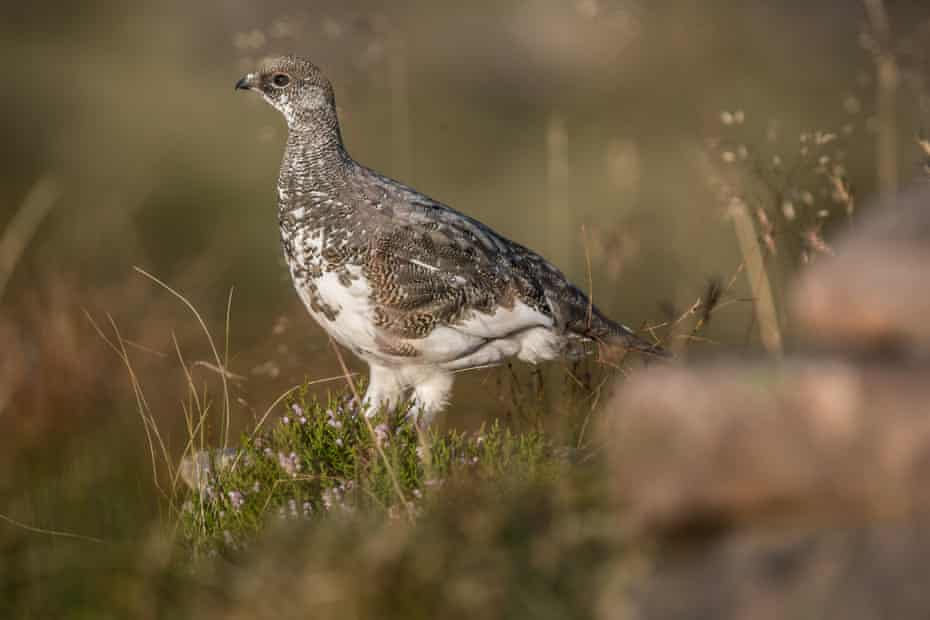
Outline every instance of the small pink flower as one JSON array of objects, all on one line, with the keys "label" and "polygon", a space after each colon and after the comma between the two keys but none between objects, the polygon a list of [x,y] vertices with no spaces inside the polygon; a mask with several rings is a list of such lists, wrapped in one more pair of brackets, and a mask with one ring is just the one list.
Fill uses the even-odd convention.
[{"label": "small pink flower", "polygon": [[239,510],[244,503],[245,499],[242,493],[238,491],[234,490],[227,493],[232,507],[235,510]]},{"label": "small pink flower", "polygon": [[279,452],[277,456],[279,465],[285,472],[295,478],[297,474],[302,468],[297,454],[293,452],[288,455]]},{"label": "small pink flower", "polygon": [[374,429],[374,436],[379,445],[388,443],[389,431],[388,426],[383,423],[378,425]]}]

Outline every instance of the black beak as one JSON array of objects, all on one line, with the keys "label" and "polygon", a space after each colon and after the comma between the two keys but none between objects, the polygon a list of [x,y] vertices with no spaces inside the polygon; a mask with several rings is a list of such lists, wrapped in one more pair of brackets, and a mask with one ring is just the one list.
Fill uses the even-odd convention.
[{"label": "black beak", "polygon": [[251,90],[254,86],[254,74],[248,74],[240,79],[236,84],[235,87],[236,90]]}]

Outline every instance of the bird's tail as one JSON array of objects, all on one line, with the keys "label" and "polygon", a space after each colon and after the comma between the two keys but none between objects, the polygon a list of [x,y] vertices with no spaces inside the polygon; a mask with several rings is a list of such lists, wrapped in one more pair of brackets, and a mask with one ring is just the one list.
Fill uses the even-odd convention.
[{"label": "bird's tail", "polygon": [[650,342],[636,334],[626,326],[614,324],[618,329],[611,332],[601,341],[608,346],[618,346],[629,350],[633,350],[646,355],[658,358],[667,359],[671,358],[672,354],[670,353],[659,344]]},{"label": "bird's tail", "polygon": [[667,359],[673,356],[657,343],[651,342],[638,335],[631,329],[621,324],[617,323],[598,313],[594,313],[590,320],[590,324],[585,326],[584,335],[609,348],[618,348],[635,351],[653,357]]}]

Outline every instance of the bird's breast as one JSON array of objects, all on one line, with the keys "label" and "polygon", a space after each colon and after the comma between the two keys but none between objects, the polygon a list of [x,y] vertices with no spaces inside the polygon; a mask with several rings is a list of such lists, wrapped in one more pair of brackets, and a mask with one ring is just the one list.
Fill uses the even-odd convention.
[{"label": "bird's breast", "polygon": [[290,220],[281,220],[281,235],[285,258],[297,293],[313,318],[342,345],[362,356],[368,351],[376,349],[374,324],[371,319],[371,288],[363,273],[362,264],[365,256],[351,245],[351,234],[343,228],[327,226],[304,217],[298,210]]}]

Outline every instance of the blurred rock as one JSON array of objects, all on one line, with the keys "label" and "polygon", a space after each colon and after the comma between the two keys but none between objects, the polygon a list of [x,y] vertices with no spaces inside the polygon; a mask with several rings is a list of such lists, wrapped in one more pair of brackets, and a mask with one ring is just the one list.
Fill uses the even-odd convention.
[{"label": "blurred rock", "polygon": [[916,619],[930,618],[930,591],[926,587],[926,568],[930,563],[930,540],[919,523],[885,524],[870,528],[826,528],[814,530],[742,531],[702,545],[665,554],[658,561],[651,575],[639,584],[632,598],[628,591],[606,592],[601,602],[603,620],[638,618],[654,620],[687,618],[749,620],[779,620],[789,618],[841,618],[845,620],[861,620],[877,618]]},{"label": "blurred rock", "polygon": [[[777,365],[728,363],[699,369],[656,368],[629,381],[609,406],[615,416],[605,429],[611,436],[610,469],[621,515],[632,536],[656,550],[648,575],[636,580],[635,589],[605,590],[601,616],[656,618],[791,618],[795,617],[930,618],[930,592],[923,585],[930,556],[930,540],[925,533],[930,509],[930,390],[925,369],[917,367],[858,366],[848,362],[804,360]],[[620,581],[629,573],[629,566],[619,561],[616,571]]]},{"label": "blurred rock", "polygon": [[930,187],[922,185],[903,193],[891,205],[880,201],[834,245],[835,256],[822,259],[803,275],[796,288],[794,303],[796,315],[813,336],[825,344],[864,348],[927,350],[930,346],[930,287],[926,286],[930,263]]},{"label": "blurred rock", "polygon": [[927,413],[930,391],[924,368],[889,370],[879,366],[858,367],[842,362],[796,361],[781,366],[732,364],[701,369],[657,368],[630,381],[612,402],[610,410],[615,411],[611,460],[614,485],[635,531],[661,533],[733,526],[746,522],[781,519],[857,522],[912,514],[930,506],[930,417]]}]

